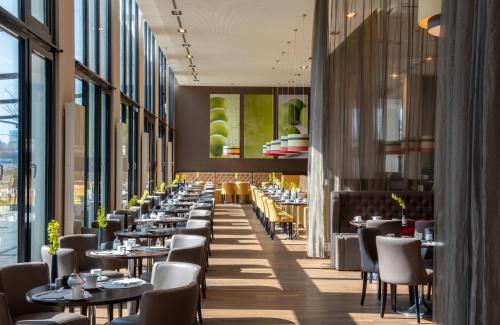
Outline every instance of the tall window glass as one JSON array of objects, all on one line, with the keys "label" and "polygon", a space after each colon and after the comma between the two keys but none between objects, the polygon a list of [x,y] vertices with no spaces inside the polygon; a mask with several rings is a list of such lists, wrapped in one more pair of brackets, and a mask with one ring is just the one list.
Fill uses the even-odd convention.
[{"label": "tall window glass", "polygon": [[48,19],[47,15],[48,9],[47,11],[48,0],[31,0],[31,15],[43,24],[47,24],[48,23]]},{"label": "tall window glass", "polygon": [[[17,207],[18,199],[18,187],[19,159],[18,161],[19,149],[19,93],[20,84],[19,77],[19,40],[6,32],[0,28],[0,44],[2,44],[2,51],[0,51],[0,156],[0,265],[16,263],[18,256],[18,211]],[[6,2],[2,1],[0,3],[3,7]]]},{"label": "tall window glass", "polygon": [[19,1],[21,0],[0,0],[0,6],[7,10],[8,11],[13,15],[16,17],[19,17]]},{"label": "tall window glass", "polygon": [[99,170],[100,178],[100,190],[99,188],[100,202],[103,207],[108,207],[108,188],[107,186],[109,178],[108,171],[108,163],[109,159],[108,155],[109,149],[109,131],[108,133],[109,125],[109,95],[102,93],[101,96],[100,124],[100,172]]},{"label": "tall window glass", "polygon": [[33,53],[31,56],[32,60],[31,81],[32,98],[31,113],[31,122],[29,142],[30,154],[29,201],[29,212],[31,255],[31,260],[36,261],[41,260],[41,253],[40,248],[45,242],[46,213],[47,191],[47,167],[46,163],[47,159],[46,154],[47,140],[46,136],[47,132],[46,127],[48,111],[48,103],[47,68],[48,64],[45,58]]},{"label": "tall window glass", "polygon": [[85,17],[84,12],[84,0],[75,0],[74,9],[74,27],[75,31],[74,35],[75,43],[75,59],[81,63],[84,64],[85,51],[84,48],[84,18]]},{"label": "tall window glass", "polygon": [[95,176],[96,158],[96,150],[95,146],[96,126],[95,115],[96,107],[96,88],[94,84],[90,83],[88,85],[88,101],[86,109],[86,168],[86,214],[87,226],[90,226],[90,224],[95,218],[96,207],[95,186],[96,174]]},{"label": "tall window glass", "polygon": [[99,73],[102,78],[108,80],[109,68],[109,61],[108,59],[109,53],[109,1],[108,0],[99,0],[99,26],[98,30],[99,38]]},{"label": "tall window glass", "polygon": [[97,50],[98,52],[97,33],[99,28],[98,23],[97,9],[95,1],[87,1],[88,13],[87,20],[88,28],[87,32],[88,36],[88,67],[93,71],[97,72]]}]

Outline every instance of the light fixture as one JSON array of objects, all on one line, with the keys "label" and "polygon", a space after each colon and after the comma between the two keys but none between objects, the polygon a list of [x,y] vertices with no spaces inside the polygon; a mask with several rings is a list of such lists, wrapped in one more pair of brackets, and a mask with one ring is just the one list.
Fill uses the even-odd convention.
[{"label": "light fixture", "polygon": [[424,60],[429,61],[433,60],[433,57],[431,56],[427,56],[429,57],[425,57],[427,58]]},{"label": "light fixture", "polygon": [[189,47],[192,45],[189,43],[183,43],[182,46],[185,47]]},{"label": "light fixture", "polygon": [[395,73],[393,73],[390,75],[392,79],[397,79],[399,76],[399,74]]},{"label": "light fixture", "polygon": [[285,136],[281,136],[280,139],[280,152],[285,155],[288,154],[288,137],[287,135]]},{"label": "light fixture", "polygon": [[186,29],[181,27],[181,28],[178,29],[178,32],[181,33],[185,33],[188,31]]},{"label": "light fixture", "polygon": [[195,76],[195,79],[192,81],[196,82],[199,82],[199,78],[198,80]]},{"label": "light fixture", "polygon": [[340,31],[339,30],[335,30],[329,33],[332,35],[339,35],[340,33]]},{"label": "light fixture", "polygon": [[194,68],[197,66],[193,64],[191,64],[187,67]]},{"label": "light fixture", "polygon": [[171,11],[172,15],[177,16],[178,16],[182,15],[182,11],[178,9],[173,10]]},{"label": "light fixture", "polygon": [[307,134],[288,134],[287,151],[289,153],[298,153],[307,152],[309,147],[309,135]]},{"label": "light fixture", "polygon": [[185,56],[187,57],[186,58],[190,59],[194,58],[194,56],[190,54],[189,54]]},{"label": "light fixture", "polygon": [[441,15],[441,0],[419,0],[418,5],[418,24],[421,28],[426,29],[429,34],[433,36],[440,37]]},{"label": "light fixture", "polygon": [[300,67],[302,68],[300,69],[306,70],[304,69],[308,69],[308,66],[304,65]]},{"label": "light fixture", "polygon": [[346,14],[347,18],[354,18],[357,14],[357,12],[353,11],[351,11]]}]

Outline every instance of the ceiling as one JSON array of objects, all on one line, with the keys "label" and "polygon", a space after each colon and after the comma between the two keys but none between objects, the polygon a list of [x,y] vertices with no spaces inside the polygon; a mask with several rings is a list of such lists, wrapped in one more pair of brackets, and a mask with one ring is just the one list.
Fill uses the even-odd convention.
[{"label": "ceiling", "polygon": [[[155,35],[157,42],[166,55],[180,85],[195,86],[279,86],[293,85],[297,86],[308,85],[310,80],[310,64],[314,0],[136,0],[145,18]],[[177,16],[187,31],[185,37],[190,46],[189,51],[193,56],[192,60],[199,81],[195,81],[186,50],[182,36],[178,31],[179,25]],[[182,11],[182,15],[174,16],[171,12],[176,7]],[[308,15],[303,19],[302,14]]]}]

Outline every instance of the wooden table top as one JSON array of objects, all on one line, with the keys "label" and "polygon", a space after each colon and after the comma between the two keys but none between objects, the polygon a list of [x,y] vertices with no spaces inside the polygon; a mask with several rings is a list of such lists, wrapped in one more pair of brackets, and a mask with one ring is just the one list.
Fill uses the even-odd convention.
[{"label": "wooden table top", "polygon": [[[115,254],[111,255],[95,254],[103,251],[91,250],[87,250],[84,254],[88,257],[102,259],[114,260],[119,259],[130,259],[147,258],[151,258],[165,256],[169,254],[170,249],[164,248],[166,249],[152,249],[148,250],[144,249],[139,249],[128,251],[124,254]],[[145,247],[144,245],[140,247]]]},{"label": "wooden table top", "polygon": [[42,292],[55,289],[50,285],[40,286],[30,290],[26,294],[26,299],[30,302],[40,304],[65,307],[66,306],[85,306],[104,305],[120,303],[139,299],[144,293],[153,289],[153,284],[145,283],[141,286],[128,288],[106,289],[103,288],[90,292],[92,296],[84,300],[79,300],[77,301],[61,299],[44,300],[40,300],[32,297],[35,295]]}]

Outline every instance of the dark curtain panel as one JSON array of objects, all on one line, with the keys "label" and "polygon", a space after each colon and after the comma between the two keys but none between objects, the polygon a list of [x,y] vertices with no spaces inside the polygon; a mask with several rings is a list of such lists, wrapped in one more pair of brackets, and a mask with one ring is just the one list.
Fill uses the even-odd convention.
[{"label": "dark curtain panel", "polygon": [[[417,26],[417,0],[371,1],[355,1],[333,0],[331,5],[330,32],[331,53],[330,58],[329,118],[326,137],[328,144],[327,175],[333,190],[365,190],[392,189],[396,190],[417,189],[419,185],[425,185],[428,190],[432,188],[433,170],[434,121],[436,90],[436,39]],[[355,17],[349,17],[350,13],[356,13]]]},{"label": "dark curtain panel", "polygon": [[309,257],[325,257],[325,220],[324,216],[325,212],[324,205],[325,201],[324,190],[325,177],[324,166],[326,154],[325,141],[325,124],[328,101],[328,10],[329,0],[316,0],[313,28],[313,45],[311,81],[310,144],[308,167],[308,176],[309,180],[308,193],[308,238],[307,251]]},{"label": "dark curtain panel", "polygon": [[499,175],[500,145],[500,0],[444,0],[443,4],[438,83],[438,106],[436,126],[436,220],[437,240],[443,242],[443,246],[436,249],[435,268],[435,319],[442,324],[500,324],[500,314],[498,305],[500,300],[500,179]]}]

